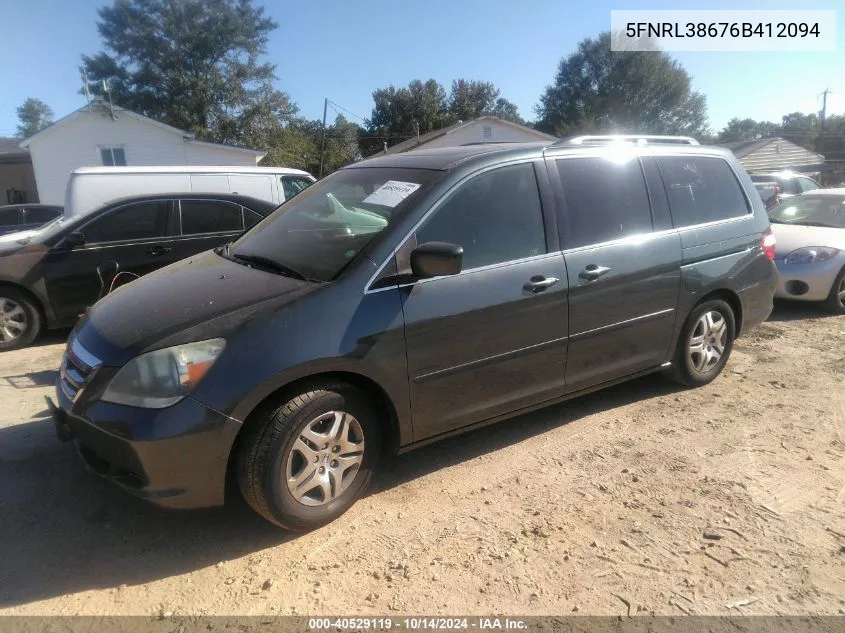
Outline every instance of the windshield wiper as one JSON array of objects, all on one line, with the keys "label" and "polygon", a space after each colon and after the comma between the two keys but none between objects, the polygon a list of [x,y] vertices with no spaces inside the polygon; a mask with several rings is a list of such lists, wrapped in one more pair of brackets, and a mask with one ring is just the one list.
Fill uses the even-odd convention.
[{"label": "windshield wiper", "polygon": [[248,265],[253,264],[276,273],[304,281],[308,279],[301,273],[295,269],[271,259],[260,255],[240,254],[232,254],[232,258],[236,261],[241,261]]}]

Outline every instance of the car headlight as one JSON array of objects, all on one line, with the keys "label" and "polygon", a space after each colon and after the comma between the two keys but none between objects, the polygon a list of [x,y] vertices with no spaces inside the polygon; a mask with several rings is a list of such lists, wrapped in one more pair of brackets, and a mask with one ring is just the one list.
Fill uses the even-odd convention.
[{"label": "car headlight", "polygon": [[837,256],[840,252],[838,249],[826,247],[806,247],[797,249],[789,253],[785,258],[785,263],[790,264],[807,264],[823,262]]},{"label": "car headlight", "polygon": [[110,382],[101,398],[104,401],[131,406],[156,409],[168,407],[180,401],[197,385],[219,356],[225,347],[225,339],[211,339],[162,349],[139,355],[122,367]]}]

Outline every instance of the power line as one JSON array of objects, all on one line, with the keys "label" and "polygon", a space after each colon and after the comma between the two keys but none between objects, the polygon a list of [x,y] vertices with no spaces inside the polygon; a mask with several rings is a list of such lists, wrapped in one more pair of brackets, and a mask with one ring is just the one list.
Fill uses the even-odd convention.
[{"label": "power line", "polygon": [[348,114],[358,119],[363,123],[368,124],[369,122],[368,120],[354,113],[340,105],[328,99],[328,102],[339,115],[341,113],[335,108],[339,108]]}]

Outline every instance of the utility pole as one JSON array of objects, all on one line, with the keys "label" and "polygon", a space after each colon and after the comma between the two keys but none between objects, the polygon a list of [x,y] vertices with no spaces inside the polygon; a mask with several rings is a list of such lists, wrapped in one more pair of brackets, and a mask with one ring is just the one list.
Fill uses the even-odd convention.
[{"label": "utility pole", "polygon": [[322,177],[323,172],[324,156],[325,145],[326,127],[326,123],[328,102],[328,98],[325,98],[324,105],[324,109],[322,125],[321,144],[320,152],[319,171],[318,179]]},{"label": "utility pole", "polygon": [[816,151],[823,151],[824,147],[825,125],[826,115],[827,97],[830,91],[826,88],[821,95],[823,97],[823,101],[820,119],[820,135],[819,146]]},{"label": "utility pole", "polygon": [[419,145],[420,141],[419,122],[415,120],[416,134],[417,145]]}]

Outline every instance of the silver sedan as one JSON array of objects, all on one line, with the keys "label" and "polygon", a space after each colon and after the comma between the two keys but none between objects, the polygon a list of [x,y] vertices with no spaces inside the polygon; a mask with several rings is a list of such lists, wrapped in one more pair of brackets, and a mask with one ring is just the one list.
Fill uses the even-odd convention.
[{"label": "silver sedan", "polygon": [[769,211],[769,217],[776,240],[776,263],[779,274],[776,296],[782,298],[809,301],[823,301],[833,313],[845,314],[845,189],[829,189],[815,191],[790,198]]}]

